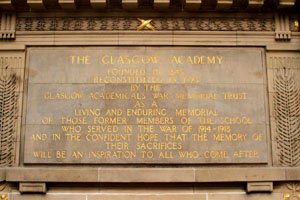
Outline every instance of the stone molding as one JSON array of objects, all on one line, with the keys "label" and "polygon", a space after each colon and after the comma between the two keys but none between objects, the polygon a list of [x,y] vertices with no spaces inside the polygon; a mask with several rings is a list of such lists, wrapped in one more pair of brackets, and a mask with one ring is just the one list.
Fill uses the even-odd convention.
[{"label": "stone molding", "polygon": [[[241,0],[237,1],[231,0],[185,0],[181,1],[161,0],[156,0],[152,1],[143,0],[139,1],[135,0],[122,0],[118,1],[110,0],[105,1],[101,0],[83,0],[79,1],[71,0],[59,0],[55,1],[47,0],[24,0],[16,2],[12,0],[6,0],[4,1],[0,1],[0,9],[9,10],[20,10],[25,11],[34,10],[59,9],[70,10],[93,9],[108,10],[112,9],[135,10],[145,9],[156,10],[171,11],[175,10],[180,11],[184,10],[191,11],[229,11],[241,11],[254,10],[260,12],[262,9],[267,11],[272,10],[288,9],[291,10],[297,6],[296,0],[270,0],[266,1],[260,0]],[[195,7],[191,6],[195,4]]]},{"label": "stone molding", "polygon": [[17,85],[16,74],[13,72],[7,72],[10,66],[6,59],[0,57],[0,69],[1,73],[0,78],[0,167],[6,167],[13,166],[15,162],[15,154],[14,156],[15,149],[15,145],[14,143],[16,136],[17,100],[17,94],[16,89]]},{"label": "stone molding", "polygon": [[16,15],[13,13],[2,13],[1,16],[0,33],[0,39],[14,39],[15,37],[16,19]]},{"label": "stone molding", "polygon": [[[88,168],[68,167],[61,168],[57,167],[22,167],[18,168],[11,168],[1,169],[5,176],[5,180],[8,182],[61,182],[68,183],[66,182],[103,183],[173,183],[194,183],[223,182],[263,182],[286,181],[300,181],[300,168],[251,167],[233,168],[219,168],[215,167],[207,168],[196,168],[192,167],[174,168],[167,167],[163,168],[135,168],[131,167],[123,168],[119,168],[99,167],[101,168],[92,167]],[[231,175],[235,173],[235,177]]]},{"label": "stone molding", "polygon": [[296,80],[295,73],[291,70],[287,69],[284,67],[277,70],[274,86],[274,98],[275,118],[276,124],[277,140],[279,151],[279,162],[281,166],[288,166],[293,167],[300,165],[300,123],[299,117],[300,113],[300,89],[298,85]]},{"label": "stone molding", "polygon": [[24,183],[20,182],[19,185],[19,189],[20,193],[46,193],[47,189],[46,184],[44,183],[33,183],[35,182],[28,183]]},{"label": "stone molding", "polygon": [[[133,31],[137,31],[137,27],[141,24],[137,18],[123,18],[101,17],[18,17],[16,31],[119,31],[124,30]],[[151,23],[157,31],[275,31],[275,26],[273,18],[249,18],[251,17],[235,18],[208,17],[194,18],[153,18]],[[145,28],[141,31],[152,31]]]},{"label": "stone molding", "polygon": [[270,56],[268,68],[271,80],[269,84],[271,101],[271,119],[273,129],[272,134],[275,142],[273,149],[275,157],[276,163],[275,165],[290,167],[295,167],[300,166],[300,128],[299,130],[300,124],[299,118],[300,112],[300,91],[298,70],[300,66],[299,63],[300,57],[297,55],[293,56],[275,55],[274,56]]},{"label": "stone molding", "polygon": [[291,38],[290,24],[289,20],[289,16],[282,14],[276,14],[275,17],[275,38],[276,40],[289,41]]},{"label": "stone molding", "polygon": [[247,185],[247,191],[248,193],[257,192],[272,192],[273,190],[273,182],[248,182]]},{"label": "stone molding", "polygon": [[[20,132],[21,116],[21,111],[22,93],[24,68],[23,63],[23,56],[16,52],[4,53],[1,52],[0,57],[0,167],[9,167],[16,166],[18,163],[19,136]],[[1,181],[1,174],[0,179]]]}]

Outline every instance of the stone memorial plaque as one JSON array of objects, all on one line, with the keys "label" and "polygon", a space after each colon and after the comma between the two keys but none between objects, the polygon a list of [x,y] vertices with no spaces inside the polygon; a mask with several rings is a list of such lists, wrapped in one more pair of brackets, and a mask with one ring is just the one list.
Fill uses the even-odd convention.
[{"label": "stone memorial plaque", "polygon": [[229,48],[185,47],[74,47],[70,48],[29,48],[27,56],[27,98],[24,103],[26,108],[25,119],[25,147],[24,164],[100,164],[104,163],[121,164],[216,164],[267,163],[267,134],[268,126],[267,119],[266,86],[264,60],[264,50],[260,48]]}]

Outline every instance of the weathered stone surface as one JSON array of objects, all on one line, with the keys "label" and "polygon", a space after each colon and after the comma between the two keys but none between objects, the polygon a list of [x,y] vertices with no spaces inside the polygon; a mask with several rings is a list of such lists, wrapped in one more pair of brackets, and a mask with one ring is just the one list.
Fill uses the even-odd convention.
[{"label": "weathered stone surface", "polygon": [[20,182],[25,182],[30,180],[30,182],[57,182],[61,181],[68,182],[98,182],[98,170],[96,169],[82,169],[66,168],[62,169],[48,168],[40,168],[36,169],[32,168],[28,169],[24,168],[20,169],[16,168],[11,168],[7,169],[7,174],[6,179],[7,181]]},{"label": "weathered stone surface", "polygon": [[[110,183],[122,182],[124,183],[171,182],[175,183],[186,182],[205,183],[228,182],[261,182],[263,181],[267,182],[300,181],[300,176],[290,177],[286,177],[287,168],[274,168],[270,167],[264,168],[259,167],[253,168],[254,167],[240,168],[220,168],[215,167],[207,168],[173,168],[168,167],[164,168],[90,168],[79,168],[75,167],[71,168],[63,168],[53,167],[41,168],[28,167],[24,168],[10,168],[6,169],[6,176],[5,180],[8,182],[76,182],[95,183],[99,182]],[[300,169],[296,168],[292,170],[294,174],[299,174]],[[198,193],[204,192],[197,188]]]},{"label": "weathered stone surface", "polygon": [[281,194],[233,194],[227,193],[229,194],[224,193],[222,194],[209,194],[208,196],[208,200],[221,200],[219,199],[226,200],[253,200],[257,199],[264,200],[281,200],[283,195]]},{"label": "weathered stone surface", "polygon": [[145,194],[139,194],[141,195],[133,194],[123,194],[125,195],[120,194],[116,195],[106,194],[97,194],[93,195],[88,195],[88,200],[104,200],[102,199],[109,200],[121,200],[125,199],[138,200],[142,199],[147,200],[206,200],[206,198],[205,194],[176,194],[172,195],[168,194],[151,194],[153,195]]},{"label": "weathered stone surface", "polygon": [[300,174],[298,169],[294,168],[289,168],[291,169],[286,169],[286,179],[289,180],[298,180],[300,178]]},{"label": "weathered stone surface", "polygon": [[244,49],[240,48],[154,47],[102,47],[98,48],[33,48],[28,51],[28,87],[27,110],[25,125],[25,163],[174,163],[267,163],[267,156],[266,134],[268,126],[265,91],[266,79],[261,48]]},{"label": "weathered stone surface", "polygon": [[99,171],[99,182],[139,182],[142,178],[143,182],[175,182],[179,181],[186,182],[194,182],[195,180],[194,169],[171,169],[173,170],[167,169],[110,169],[100,168]]},{"label": "weathered stone surface", "polygon": [[233,168],[229,169],[223,168],[219,168],[217,169],[196,169],[195,172],[195,178],[197,182],[208,182],[213,179],[217,182],[221,182],[225,181],[232,182],[240,180],[257,181],[271,181],[275,179],[279,181],[281,180],[285,180],[285,171],[280,169],[272,169],[272,170],[264,168],[261,169],[257,168],[249,168],[245,169],[241,168]]},{"label": "weathered stone surface", "polygon": [[63,194],[59,193],[61,194],[48,194],[44,195],[36,194],[25,194],[27,195],[13,194],[12,196],[12,200],[86,200],[86,194],[82,193],[83,194],[71,194],[69,193]]},{"label": "weathered stone surface", "polygon": [[5,173],[5,169],[0,169],[0,181],[4,181],[5,179],[5,175],[6,177]]}]

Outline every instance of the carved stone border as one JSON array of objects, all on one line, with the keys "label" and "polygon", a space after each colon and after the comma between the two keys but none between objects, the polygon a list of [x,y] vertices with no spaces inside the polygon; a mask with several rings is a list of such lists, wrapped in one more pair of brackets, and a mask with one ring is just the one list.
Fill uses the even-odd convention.
[{"label": "carved stone border", "polygon": [[[16,29],[18,31],[117,31],[125,30],[132,31],[136,31],[138,26],[140,25],[140,21],[136,18],[123,18],[101,17],[59,17],[55,18],[49,17],[18,17]],[[251,18],[247,17],[241,18],[208,17],[194,18],[153,18],[151,23],[157,31],[275,31],[275,21],[271,18]],[[142,31],[151,31],[145,27]]]},{"label": "carved stone border", "polygon": [[[18,166],[19,158],[19,150],[21,126],[21,118],[22,116],[21,111],[22,107],[23,87],[24,65],[24,53],[19,51],[3,52],[0,51],[0,124],[0,167],[9,167]],[[1,174],[0,176],[0,182],[1,180]]]}]

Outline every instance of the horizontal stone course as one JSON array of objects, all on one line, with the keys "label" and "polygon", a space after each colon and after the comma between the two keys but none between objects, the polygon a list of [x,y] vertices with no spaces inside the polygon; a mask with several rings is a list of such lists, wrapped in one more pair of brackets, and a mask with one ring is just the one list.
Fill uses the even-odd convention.
[{"label": "horizontal stone course", "polygon": [[61,169],[53,167],[41,168],[31,168],[7,168],[3,173],[7,176],[2,178],[9,182],[88,182],[92,183],[103,182],[112,182],[135,183],[165,182],[169,183],[171,182],[175,183],[186,182],[196,183],[219,182],[238,182],[261,181],[299,181],[300,177],[296,174],[300,174],[300,168],[288,169],[290,168],[268,168],[270,167],[262,168],[223,168],[107,168],[65,168]]},{"label": "horizontal stone course", "polygon": [[73,194],[67,193],[54,193],[45,195],[27,194],[29,195],[12,194],[10,199],[15,200],[124,200],[122,199],[139,200],[141,199],[146,200],[259,200],[280,200],[283,198],[283,194],[279,193],[261,194],[234,193],[227,192],[221,193],[210,193],[196,194],[194,193],[188,194],[135,194],[131,193],[127,194],[113,194],[95,193],[91,194],[87,193],[77,193]]}]

